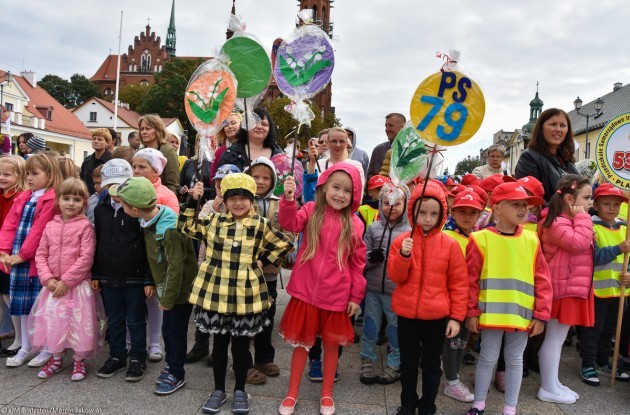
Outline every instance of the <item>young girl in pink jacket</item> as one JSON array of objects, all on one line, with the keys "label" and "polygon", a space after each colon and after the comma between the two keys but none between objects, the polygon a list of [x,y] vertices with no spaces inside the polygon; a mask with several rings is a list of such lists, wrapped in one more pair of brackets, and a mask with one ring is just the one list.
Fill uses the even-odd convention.
[{"label": "young girl in pink jacket", "polygon": [[543,212],[542,225],[538,227],[541,234],[542,249],[550,271],[553,290],[553,298],[551,318],[546,327],[546,336],[539,352],[541,383],[538,393],[538,398],[543,401],[567,404],[574,403],[580,396],[559,382],[558,373],[562,346],[571,325],[594,326],[594,300],[592,287],[594,238],[593,225],[590,215],[586,213],[592,204],[592,191],[589,179],[578,175],[565,175],[558,183],[558,189],[551,199],[548,212]]},{"label": "young girl in pink jacket", "polygon": [[[25,166],[28,190],[16,197],[0,231],[0,260],[5,267],[10,267],[10,315],[19,317],[19,324],[14,320],[14,328],[16,332],[16,339],[21,335],[21,347],[18,353],[6,361],[7,367],[18,367],[33,357],[30,341],[27,330],[27,319],[36,297],[41,289],[35,262],[35,257],[45,225],[53,219],[55,212],[55,187],[59,185],[62,179],[57,161],[45,153],[34,153],[27,158]],[[36,367],[44,365],[50,358],[50,354],[45,350],[29,362],[29,366]]]},{"label": "young girl in pink jacket", "polygon": [[286,342],[294,346],[288,392],[279,409],[280,415],[289,415],[294,413],[309,348],[314,344],[317,336],[321,337],[324,351],[324,373],[319,411],[323,415],[331,415],[336,412],[332,396],[335,373],[337,368],[339,345],[353,344],[354,332],[349,318],[358,311],[365,293],[366,281],[363,276],[366,254],[366,248],[362,238],[364,225],[355,213],[361,203],[362,191],[361,178],[357,168],[347,163],[336,163],[320,175],[315,192],[315,202],[309,202],[298,211],[295,199],[295,183],[291,176],[284,183],[284,196],[280,203],[278,220],[282,229],[295,233],[303,232],[305,242],[299,250],[287,290],[291,297],[283,316],[279,330]]},{"label": "young girl in pink jacket", "polygon": [[83,380],[86,376],[86,366],[85,359],[92,357],[99,351],[103,343],[105,314],[100,295],[92,291],[90,282],[96,242],[94,227],[84,214],[89,195],[86,186],[80,179],[68,178],[61,183],[56,196],[56,202],[61,212],[46,226],[35,258],[40,280],[43,287],[34,304],[29,317],[29,330],[32,336],[32,345],[34,349],[45,348],[53,356],[37,375],[42,379],[49,378],[62,369],[64,351],[69,348],[74,350],[74,365],[71,377],[73,381]]}]

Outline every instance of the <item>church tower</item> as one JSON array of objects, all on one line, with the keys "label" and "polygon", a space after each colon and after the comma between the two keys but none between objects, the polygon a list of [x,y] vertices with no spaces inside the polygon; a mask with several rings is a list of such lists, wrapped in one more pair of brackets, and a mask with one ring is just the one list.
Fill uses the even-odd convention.
[{"label": "church tower", "polygon": [[330,18],[332,4],[335,0],[297,0],[300,10],[306,9],[308,8],[313,10],[313,17],[316,22],[321,22],[321,28],[328,34],[331,39],[333,38],[333,22]]},{"label": "church tower", "polygon": [[169,26],[167,31],[166,42],[166,50],[167,54],[171,57],[176,57],[176,40],[175,17],[175,0],[173,0]]},{"label": "church tower", "polygon": [[522,127],[522,129],[530,133],[532,132],[535,126],[539,116],[541,114],[544,103],[539,97],[538,86],[538,81],[537,83],[537,88],[536,93],[534,99],[530,103],[530,115],[529,122]]},{"label": "church tower", "polygon": [[[226,32],[226,40],[229,40],[234,34],[234,32],[233,31],[228,29]],[[232,15],[236,16],[235,1],[237,0],[232,0],[233,2],[233,3],[231,11],[231,15]]]}]

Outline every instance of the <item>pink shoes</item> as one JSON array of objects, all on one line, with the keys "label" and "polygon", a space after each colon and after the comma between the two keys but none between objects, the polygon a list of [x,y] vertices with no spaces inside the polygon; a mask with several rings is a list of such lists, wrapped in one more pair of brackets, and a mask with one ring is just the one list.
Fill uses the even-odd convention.
[{"label": "pink shoes", "polygon": [[[278,411],[280,415],[290,415],[294,414],[295,410],[295,407],[297,403],[297,399],[289,396],[287,396],[282,402],[280,406]],[[285,402],[290,403],[292,402],[292,405],[285,405]]]},{"label": "pink shoes", "polygon": [[[320,403],[320,414],[323,415],[334,415],[336,410],[332,397],[328,396],[325,396],[321,398]],[[324,403],[325,400],[329,400],[332,404],[331,406],[325,406]]]}]

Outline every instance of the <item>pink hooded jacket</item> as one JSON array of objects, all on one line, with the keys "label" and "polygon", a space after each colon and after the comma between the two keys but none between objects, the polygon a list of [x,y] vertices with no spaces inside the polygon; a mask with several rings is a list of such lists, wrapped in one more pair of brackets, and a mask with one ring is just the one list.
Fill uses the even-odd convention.
[{"label": "pink hooded jacket", "polygon": [[49,279],[57,279],[62,281],[70,288],[77,286],[82,280],[91,280],[91,268],[94,260],[96,241],[94,227],[83,213],[65,222],[61,215],[57,215],[46,227],[42,236],[39,247],[35,258],[41,284],[45,286]]},{"label": "pink hooded jacket", "polygon": [[174,192],[167,187],[162,184],[160,177],[153,183],[157,196],[157,204],[166,206],[170,208],[177,214],[179,214],[179,201],[177,197]]},{"label": "pink hooded jacket", "polygon": [[542,230],[541,240],[543,253],[549,268],[553,290],[553,300],[569,297],[588,298],[592,287],[593,267],[594,237],[593,224],[590,216],[586,213],[578,213],[573,219],[563,213],[557,217],[549,227],[541,228],[547,212],[543,212],[543,216],[539,225]]},{"label": "pink hooded jacket", "polygon": [[[300,262],[306,248],[306,242],[302,245],[298,253],[290,282],[287,286],[287,291],[291,296],[322,309],[336,312],[345,311],[349,302],[360,304],[365,294],[366,282],[363,274],[366,258],[366,247],[362,239],[364,224],[354,213],[352,217],[354,232],[353,250],[349,255],[346,267],[340,270],[337,261],[337,249],[341,231],[341,224],[338,211],[327,205],[322,226],[319,233],[319,248],[314,257],[304,263]],[[298,211],[296,201],[286,201],[283,196],[280,203],[278,220],[282,229],[292,232],[304,232],[304,241],[307,241],[307,224],[315,209],[315,202],[308,202]],[[323,185],[334,172],[341,171],[346,172],[352,178],[353,188],[352,211],[356,212],[361,203],[362,195],[361,177],[357,168],[347,163],[336,163],[318,177],[317,187]]]},{"label": "pink hooded jacket", "polygon": [[[37,202],[32,226],[19,251],[19,256],[25,261],[30,261],[29,277],[34,277],[38,276],[35,258],[42,234],[47,223],[51,221],[58,210],[56,206],[54,189],[50,188],[39,198]],[[15,198],[12,206],[3,224],[0,233],[0,252],[11,255],[13,245],[17,232],[25,205],[30,199],[33,192],[29,190],[20,194]]]}]

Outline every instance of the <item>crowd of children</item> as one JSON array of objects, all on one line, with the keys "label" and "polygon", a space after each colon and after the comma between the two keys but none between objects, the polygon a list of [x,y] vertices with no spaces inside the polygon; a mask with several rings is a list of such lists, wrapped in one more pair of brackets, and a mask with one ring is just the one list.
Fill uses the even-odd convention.
[{"label": "crowd of children", "polygon": [[[356,342],[352,318],[363,310],[360,382],[367,385],[401,382],[399,415],[436,414],[436,400],[444,374],[444,395],[472,405],[467,415],[483,415],[492,378],[505,390],[503,414],[515,415],[524,369],[523,356],[530,337],[546,333],[539,353],[541,382],[537,395],[541,401],[571,404],[580,396],[564,385],[558,375],[562,348],[571,325],[579,328],[582,381],[596,387],[602,374],[629,381],[622,371],[613,374],[609,358],[621,286],[630,284],[630,274],[622,268],[623,254],[630,251],[625,222],[620,219],[621,206],[629,199],[611,184],[601,184],[594,190],[588,177],[569,174],[562,177],[548,205],[544,206],[542,183],[530,176],[518,180],[498,173],[480,181],[466,176],[461,184],[431,180],[397,188],[386,176],[372,176],[365,187],[359,168],[343,160],[308,170],[303,199],[296,198],[296,181],[290,176],[283,181],[283,193],[277,197],[278,177],[274,164],[264,156],[252,160],[242,172],[234,165],[219,166],[213,179],[217,197],[199,206],[210,183],[198,183],[187,190],[182,202],[160,179],[168,160],[158,150],[147,148],[106,162],[92,171],[94,195],[72,170],[47,153],[0,157],[0,292],[10,309],[15,331],[14,343],[2,350],[8,367],[40,367],[37,377],[47,379],[61,371],[66,350],[73,352],[72,381],[85,380],[89,371],[86,362],[109,344],[109,357],[95,375],[107,379],[124,369],[127,382],[143,379],[147,360],[166,362],[155,383],[155,395],[169,395],[186,385],[185,362],[208,355],[210,335],[213,341],[211,362],[215,385],[202,407],[203,413],[217,414],[227,401],[226,380],[229,347],[235,376],[232,411],[237,414],[250,413],[249,397],[244,386],[280,374],[272,340],[281,265],[292,249],[298,252],[287,289],[290,299],[279,324],[279,335],[293,347],[288,388],[278,410],[281,415],[295,414],[307,361],[314,380],[321,380],[320,414],[333,415],[336,411],[333,393],[342,347]],[[473,393],[458,375],[466,351],[478,341],[479,349]],[[388,340],[387,359],[381,371],[375,370],[380,330]],[[191,315],[197,331],[193,350],[187,356],[187,333]],[[333,129],[334,140],[342,140],[343,130]],[[421,396],[417,392],[419,369],[422,376]]]}]

